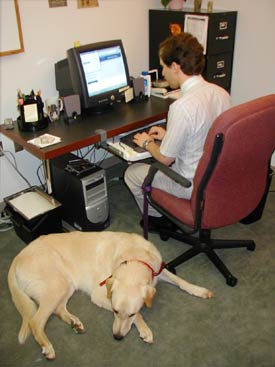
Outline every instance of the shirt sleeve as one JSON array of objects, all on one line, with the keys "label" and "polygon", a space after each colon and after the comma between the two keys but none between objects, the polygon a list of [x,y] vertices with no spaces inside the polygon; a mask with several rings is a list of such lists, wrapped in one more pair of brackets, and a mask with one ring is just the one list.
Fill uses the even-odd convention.
[{"label": "shirt sleeve", "polygon": [[160,150],[161,154],[167,157],[174,158],[178,156],[180,151],[184,150],[184,143],[190,135],[190,130],[192,126],[192,120],[190,115],[181,103],[174,103],[170,108],[168,114],[168,120],[166,133],[162,141],[160,146]]}]

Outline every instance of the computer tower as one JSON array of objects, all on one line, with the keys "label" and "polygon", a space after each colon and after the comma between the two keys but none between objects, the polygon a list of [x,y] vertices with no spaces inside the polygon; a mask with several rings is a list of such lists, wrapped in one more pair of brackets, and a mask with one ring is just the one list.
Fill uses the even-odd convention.
[{"label": "computer tower", "polygon": [[62,205],[62,219],[65,227],[83,231],[99,231],[109,227],[109,206],[105,170],[73,154],[70,153],[50,160],[52,190],[54,198],[58,200]]}]

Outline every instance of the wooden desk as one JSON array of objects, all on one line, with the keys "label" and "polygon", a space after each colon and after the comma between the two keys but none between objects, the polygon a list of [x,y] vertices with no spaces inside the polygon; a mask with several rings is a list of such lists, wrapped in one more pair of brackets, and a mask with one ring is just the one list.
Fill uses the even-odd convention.
[{"label": "wooden desk", "polygon": [[[35,132],[25,132],[18,129],[17,122],[14,130],[5,130],[2,124],[0,127],[0,132],[7,137],[41,160],[47,160],[96,143],[101,141],[101,136],[94,131],[98,129],[105,129],[108,138],[148,125],[150,123],[166,118],[169,105],[175,100],[167,99],[163,99],[152,96],[148,101],[137,103],[132,103],[115,105],[113,110],[102,115],[85,117],[80,121],[76,121],[71,124],[67,124],[63,121],[59,121],[52,123],[45,129]],[[47,148],[41,149],[31,144],[27,143],[27,141],[44,133],[48,133],[62,138],[62,142]]]}]

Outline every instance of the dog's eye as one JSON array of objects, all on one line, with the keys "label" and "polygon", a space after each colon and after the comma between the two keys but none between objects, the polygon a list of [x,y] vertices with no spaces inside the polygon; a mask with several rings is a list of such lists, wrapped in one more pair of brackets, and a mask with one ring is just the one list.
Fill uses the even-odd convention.
[{"label": "dog's eye", "polygon": [[129,316],[130,319],[132,317],[135,316],[135,313],[134,313],[130,315]]},{"label": "dog's eye", "polygon": [[113,312],[116,314],[118,314],[118,311],[114,309],[113,308]]}]

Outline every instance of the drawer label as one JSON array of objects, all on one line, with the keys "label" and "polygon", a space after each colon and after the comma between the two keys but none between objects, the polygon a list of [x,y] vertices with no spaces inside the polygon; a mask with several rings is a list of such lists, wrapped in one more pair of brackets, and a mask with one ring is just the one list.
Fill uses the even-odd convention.
[{"label": "drawer label", "polygon": [[226,30],[228,27],[228,22],[226,21],[221,21],[223,22],[219,22],[219,30]]},{"label": "drawer label", "polygon": [[224,60],[221,60],[217,62],[217,69],[219,69],[224,68],[225,64]]}]

